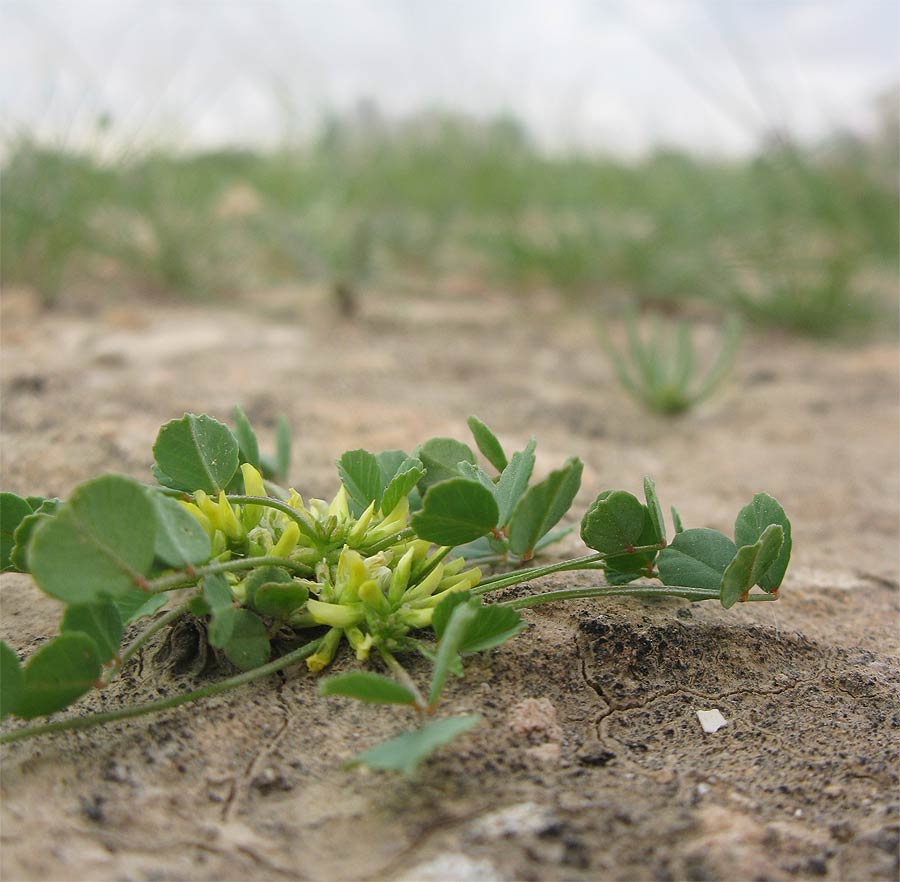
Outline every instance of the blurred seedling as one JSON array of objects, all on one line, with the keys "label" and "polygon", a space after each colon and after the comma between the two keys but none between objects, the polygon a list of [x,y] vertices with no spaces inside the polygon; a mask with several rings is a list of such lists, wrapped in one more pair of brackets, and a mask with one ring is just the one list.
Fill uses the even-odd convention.
[{"label": "blurred seedling", "polygon": [[[791,555],[791,525],[779,503],[760,493],[737,516],[733,540],[711,529],[684,529],[675,514],[676,532],[670,544],[653,480],[645,478],[643,501],[625,491],[600,492],[581,521],[581,536],[590,553],[554,563],[487,574],[464,551],[483,538],[520,562],[529,560],[553,535],[581,487],[582,462],[574,456],[538,483],[530,484],[535,441],[508,458],[495,434],[480,419],[469,420],[478,448],[500,473],[493,480],[479,467],[469,445],[450,438],[432,438],[409,455],[402,451],[346,451],[337,463],[341,484],[332,500],[309,499],[264,479],[264,473],[282,478],[289,465],[289,439],[282,425],[275,464],[264,466],[255,433],[242,410],[235,409],[236,430],[208,416],[187,414],[162,426],[153,447],[155,487],[113,473],[84,482],[64,501],[0,493],[0,570],[29,572],[41,590],[65,604],[58,633],[22,664],[12,647],[0,643],[0,716],[29,721],[56,713],[118,675],[148,642],[181,619],[194,617],[210,645],[241,672],[185,693],[113,710],[6,728],[1,743],[133,717],[175,707],[232,689],[303,661],[312,674],[329,667],[342,647],[348,647],[359,661],[382,669],[347,672],[322,681],[321,694],[403,707],[414,712],[414,728],[351,759],[349,764],[412,773],[422,758],[479,722],[477,713],[432,720],[451,677],[462,677],[465,657],[500,646],[527,627],[519,610],[561,600],[618,596],[719,601],[726,609],[738,602],[775,599]],[[534,593],[486,603],[489,594],[557,572],[604,570],[607,584]],[[419,656],[433,671],[420,686],[400,659]]]},{"label": "blurred seedling", "polygon": [[732,367],[741,335],[741,325],[737,318],[730,318],[723,328],[718,353],[704,364],[698,355],[691,326],[685,320],[667,321],[657,314],[651,319],[649,335],[642,332],[636,312],[632,309],[626,312],[624,321],[627,343],[623,351],[614,344],[604,326],[600,325],[600,337],[620,384],[629,395],[651,411],[666,415],[676,415],[689,410],[709,397],[723,381]]}]

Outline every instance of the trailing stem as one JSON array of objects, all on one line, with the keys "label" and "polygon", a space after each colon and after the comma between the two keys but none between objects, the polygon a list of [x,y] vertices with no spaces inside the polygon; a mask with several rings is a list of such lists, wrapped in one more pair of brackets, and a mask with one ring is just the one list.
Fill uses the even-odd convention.
[{"label": "trailing stem", "polygon": [[320,644],[319,638],[265,665],[192,691],[129,708],[61,720],[35,726],[30,726],[4,733],[0,737],[0,745],[55,732],[79,730],[102,724],[149,714],[169,709],[215,695],[262,678],[305,659],[314,653]]}]

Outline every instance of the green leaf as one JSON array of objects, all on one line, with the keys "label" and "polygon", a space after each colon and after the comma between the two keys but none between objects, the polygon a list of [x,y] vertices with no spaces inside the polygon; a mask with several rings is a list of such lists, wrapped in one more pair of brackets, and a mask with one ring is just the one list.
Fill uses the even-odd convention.
[{"label": "green leaf", "polygon": [[604,568],[607,581],[611,584],[623,584],[637,577],[647,577],[652,575],[654,562],[659,552],[659,539],[656,527],[652,522],[646,507],[642,505],[645,514],[643,528],[634,545],[639,547],[651,545],[656,547],[651,551],[640,552],[628,554],[611,554],[604,562]]},{"label": "green leaf", "polygon": [[124,631],[121,615],[116,605],[110,601],[91,604],[81,604],[69,606],[65,610],[60,627],[60,633],[75,632],[85,633],[93,639],[96,645],[100,662],[104,663],[114,658],[118,653]]},{"label": "green leaf", "polygon": [[430,486],[423,499],[423,509],[412,516],[411,525],[419,537],[441,545],[455,546],[467,543],[488,533],[496,526],[498,511],[493,495],[489,490],[477,482],[458,477]]},{"label": "green leaf", "polygon": [[[386,516],[391,513],[398,503],[406,496],[412,492],[425,473],[424,468],[420,460],[414,457],[404,457],[397,467],[392,477],[385,486],[381,500],[380,506],[382,513]],[[383,468],[383,463],[379,459],[379,466]]]},{"label": "green leaf", "polygon": [[150,468],[152,474],[159,484],[164,487],[171,489],[180,490],[184,489],[180,484],[166,474],[154,463]]},{"label": "green leaf", "polygon": [[261,467],[258,440],[250,422],[241,406],[235,406],[234,410],[235,426],[234,434],[238,442],[240,461],[253,465],[258,471]]},{"label": "green leaf", "polygon": [[442,639],[454,610],[462,603],[468,602],[476,613],[467,626],[460,639],[457,650],[460,655],[472,654],[500,645],[522,631],[527,626],[517,611],[497,605],[484,605],[481,597],[472,597],[469,591],[453,592],[445,598],[434,608],[432,628],[438,640]]},{"label": "green leaf", "polygon": [[400,772],[406,775],[412,775],[421,761],[438,748],[473,728],[482,719],[478,714],[447,718],[431,722],[419,729],[404,733],[380,744],[356,756],[345,765],[349,768],[364,764],[370,768]]},{"label": "green leaf", "polygon": [[692,587],[719,590],[724,572],[737,553],[737,548],[733,541],[720,532],[706,528],[694,528],[677,533],[671,544],[659,554],[658,567],[661,581],[666,585]]},{"label": "green leaf", "polygon": [[319,686],[319,695],[328,696],[336,695],[353,698],[367,703],[384,704],[416,705],[416,698],[411,691],[393,679],[372,672],[352,672],[330,677],[322,681]]},{"label": "green leaf", "polygon": [[531,556],[538,541],[553,528],[569,509],[580,486],[583,465],[578,458],[569,458],[561,469],[551,472],[549,476],[526,491],[517,504],[509,521],[508,532],[510,547],[513,552],[527,559]]},{"label": "green leaf", "polygon": [[721,604],[727,609],[734,605],[744,594],[761,581],[770,570],[778,557],[784,541],[784,530],[779,524],[770,524],[755,544],[742,546],[724,572],[721,584]]},{"label": "green leaf", "polygon": [[598,496],[588,509],[581,523],[581,537],[587,546],[605,555],[618,555],[639,544],[647,519],[647,509],[634,495],[625,491],[606,491]]},{"label": "green leaf", "polygon": [[209,537],[199,522],[174,499],[157,491],[149,490],[148,493],[156,511],[157,529],[154,550],[155,556],[165,564],[171,567],[180,567],[204,563],[209,560],[211,553],[211,545]]},{"label": "green leaf", "polygon": [[4,719],[11,714],[17,714],[24,691],[24,675],[16,653],[4,642],[0,641],[0,719]]},{"label": "green leaf", "polygon": [[381,500],[382,492],[382,482],[381,471],[376,457],[371,453],[362,449],[345,452],[337,462],[339,474],[350,499],[356,504],[358,514],[363,511],[374,501],[378,509]]},{"label": "green leaf", "polygon": [[28,545],[36,526],[44,520],[51,519],[61,505],[61,501],[57,499],[45,499],[40,501],[37,508],[27,517],[20,522],[14,533],[14,545],[10,555],[11,567],[20,572],[30,572],[27,559]]},{"label": "green leaf", "polygon": [[270,645],[265,625],[259,617],[248,610],[230,607],[214,610],[208,634],[210,643],[223,650],[229,661],[241,670],[250,670],[260,666],[268,661],[270,654]]},{"label": "green leaf", "polygon": [[465,462],[461,462],[458,467],[461,476],[466,479],[474,481],[480,484],[490,491],[492,496],[495,496],[495,485],[488,474],[478,466]]},{"label": "green leaf", "polygon": [[675,506],[670,506],[673,521],[674,529],[676,533],[683,532],[685,528],[684,527],[680,515]]},{"label": "green leaf", "polygon": [[158,468],[181,489],[192,491],[199,489],[212,494],[217,494],[228,486],[237,471],[239,463],[239,444],[231,430],[225,425],[206,415],[185,414],[183,418],[166,423],[160,430],[153,448],[154,457]]},{"label": "green leaf", "polygon": [[381,474],[381,484],[385,488],[390,482],[401,470],[401,466],[409,460],[419,461],[414,457],[410,457],[403,450],[386,450],[375,454]]},{"label": "green leaf", "polygon": [[644,476],[644,492],[646,503],[646,508],[649,522],[652,526],[654,534],[656,537],[656,542],[662,542],[666,540],[666,528],[663,514],[656,490],[654,480],[649,476]]},{"label": "green leaf", "polygon": [[452,611],[437,648],[437,654],[431,682],[429,697],[429,706],[433,708],[439,700],[448,676],[464,642],[467,630],[477,617],[478,601],[475,597],[465,603],[457,605]]},{"label": "green leaf", "polygon": [[739,512],[735,524],[735,542],[740,546],[755,544],[769,526],[775,523],[783,528],[783,543],[778,556],[769,570],[759,579],[758,584],[769,593],[776,591],[782,582],[789,563],[792,549],[791,523],[778,501],[763,492],[754,496],[753,501]]},{"label": "green leaf", "polygon": [[243,585],[245,602],[249,605],[253,606],[256,591],[266,583],[289,583],[293,580],[291,574],[282,568],[271,566],[265,566],[254,570],[244,579]]},{"label": "green leaf", "polygon": [[113,600],[118,610],[124,625],[128,626],[143,617],[151,615],[167,603],[168,599],[165,593],[151,594],[135,587],[130,591],[118,596]]},{"label": "green leaf", "polygon": [[253,602],[254,607],[260,614],[279,619],[287,618],[293,611],[303,606],[309,598],[309,589],[293,580],[289,582],[267,582],[258,587],[255,592]]},{"label": "green leaf", "polygon": [[532,474],[535,462],[536,440],[532,437],[523,451],[518,451],[513,454],[508,465],[501,474],[496,486],[495,496],[498,502],[499,514],[498,524],[506,525],[517,504],[526,490]]},{"label": "green leaf", "polygon": [[283,481],[287,481],[291,462],[292,442],[291,430],[289,424],[284,416],[279,416],[276,427],[276,453],[275,462],[277,473],[277,477]]},{"label": "green leaf", "polygon": [[234,596],[228,581],[222,574],[214,573],[203,577],[200,584],[202,597],[212,611],[232,607],[234,602]]},{"label": "green leaf", "polygon": [[71,632],[58,635],[31,656],[24,669],[23,694],[19,702],[16,714],[26,720],[50,714],[66,707],[93,687],[100,675],[101,665],[96,644],[92,638],[82,632]]},{"label": "green leaf", "polygon": [[497,605],[477,605],[476,616],[467,626],[458,649],[459,655],[469,655],[499,646],[518,634],[527,627],[520,614],[515,610]]},{"label": "green leaf", "polygon": [[143,487],[131,479],[114,475],[108,475],[81,484],[53,518],[37,525],[30,543],[28,556],[31,572],[39,586],[47,593],[69,603],[89,603],[109,597],[114,599],[133,590],[148,572],[153,561],[157,523],[155,509]]},{"label": "green leaf", "polygon": [[421,461],[427,473],[420,480],[418,484],[420,492],[424,495],[427,489],[434,484],[459,476],[458,465],[461,461],[476,464],[476,458],[469,446],[453,438],[431,438],[417,449],[414,455]]},{"label": "green leaf", "polygon": [[32,508],[26,500],[13,493],[3,492],[0,496],[0,572],[5,572],[15,568],[11,560],[11,555],[15,542],[14,534],[24,519],[32,515]]},{"label": "green leaf", "polygon": [[467,423],[479,450],[498,472],[502,473],[508,464],[508,460],[499,441],[489,427],[474,415],[468,418]]},{"label": "green leaf", "polygon": [[448,595],[435,606],[432,621],[432,629],[438,641],[441,641],[453,611],[458,605],[469,600],[472,596],[470,591],[457,591]]}]

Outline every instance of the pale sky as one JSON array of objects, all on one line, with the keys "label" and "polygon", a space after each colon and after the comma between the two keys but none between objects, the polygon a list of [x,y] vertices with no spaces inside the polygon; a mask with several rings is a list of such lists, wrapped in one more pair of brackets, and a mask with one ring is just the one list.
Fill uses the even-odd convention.
[{"label": "pale sky", "polygon": [[[766,130],[779,125],[801,139],[816,139],[835,127],[864,129],[873,123],[873,99],[900,79],[900,2],[891,0],[394,0],[0,0],[0,117],[4,139],[26,129],[62,144],[163,142],[177,146],[271,143],[312,130],[324,109],[345,109],[372,98],[387,115],[401,115],[434,106],[486,116],[509,111],[525,121],[540,142],[551,148],[593,147],[633,154],[659,142],[710,152],[742,152],[752,149]],[[98,138],[93,123],[105,111],[115,120],[111,133]]]}]

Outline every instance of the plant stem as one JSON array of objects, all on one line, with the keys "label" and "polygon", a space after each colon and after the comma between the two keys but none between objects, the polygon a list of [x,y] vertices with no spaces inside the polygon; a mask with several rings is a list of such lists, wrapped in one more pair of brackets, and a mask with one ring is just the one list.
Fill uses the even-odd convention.
[{"label": "plant stem", "polygon": [[167,612],[147,627],[126,649],[119,657],[117,663],[104,673],[103,678],[104,685],[108,684],[123,668],[127,663],[149,640],[152,636],[187,612],[190,600]]},{"label": "plant stem", "polygon": [[597,569],[599,561],[607,561],[616,557],[638,553],[656,551],[661,548],[658,544],[638,546],[625,551],[609,554],[599,552],[550,565],[514,571],[510,573],[497,575],[483,580],[473,589],[473,594],[479,595],[492,591],[518,584],[524,581],[558,572],[587,569]]},{"label": "plant stem", "polygon": [[303,534],[315,540],[320,539],[312,531],[311,523],[308,518],[283,501],[269,497],[240,494],[229,494],[225,497],[230,503],[256,505],[275,509],[286,515],[298,524]]},{"label": "plant stem", "polygon": [[161,711],[218,694],[264,677],[300,661],[313,654],[319,646],[321,637],[265,665],[229,678],[186,693],[136,706],[113,711],[66,719],[34,726],[30,726],[4,733],[0,737],[0,744],[10,743],[49,733],[84,729],[97,725]]},{"label": "plant stem", "polygon": [[[676,586],[642,586],[602,586],[586,588],[563,589],[501,602],[496,605],[517,609],[534,607],[553,602],[581,598],[623,596],[650,597],[677,597],[691,601],[714,600],[721,599],[719,590]],[[776,596],[769,594],[755,594],[747,597],[745,601],[768,601],[777,600]]]},{"label": "plant stem", "polygon": [[417,710],[421,713],[426,711],[427,707],[427,703],[421,693],[413,679],[399,661],[388,651],[379,647],[379,652],[385,663],[398,681],[410,691],[415,697]]},{"label": "plant stem", "polygon": [[313,572],[311,568],[304,564],[281,557],[265,555],[209,564],[204,566],[180,571],[148,581],[144,589],[149,594],[161,593],[181,586],[193,584],[206,575],[243,570],[261,566],[278,566],[305,575],[309,575]]},{"label": "plant stem", "polygon": [[397,543],[408,539],[415,538],[415,531],[407,527],[367,548],[359,550],[366,556],[370,556],[388,548]]}]

